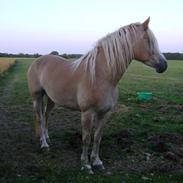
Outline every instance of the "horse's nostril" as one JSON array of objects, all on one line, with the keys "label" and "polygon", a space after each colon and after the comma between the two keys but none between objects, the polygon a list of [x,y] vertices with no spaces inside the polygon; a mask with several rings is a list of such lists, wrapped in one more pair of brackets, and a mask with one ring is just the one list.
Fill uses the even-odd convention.
[{"label": "horse's nostril", "polygon": [[158,73],[162,73],[163,72],[167,69],[168,65],[166,61],[163,57],[160,57],[159,63],[156,68],[156,70]]}]

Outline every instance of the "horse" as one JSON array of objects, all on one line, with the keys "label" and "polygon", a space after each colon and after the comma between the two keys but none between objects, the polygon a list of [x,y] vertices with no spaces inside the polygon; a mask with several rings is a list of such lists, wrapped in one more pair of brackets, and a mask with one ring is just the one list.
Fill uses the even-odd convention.
[{"label": "horse", "polygon": [[[132,60],[136,60],[155,69],[159,73],[164,72],[167,68],[167,63],[166,59],[160,51],[157,40],[149,27],[150,17],[142,23],[134,23],[124,26],[100,39],[90,51],[77,60],[72,62],[65,59],[59,56],[51,55],[42,56],[33,62],[29,68],[27,73],[29,90],[32,97],[34,110],[36,118],[36,133],[40,139],[41,148],[49,148],[48,142],[49,138],[48,131],[48,117],[55,104],[75,110],[81,111],[82,143],[81,164],[82,168],[93,174],[93,167],[97,167],[104,169],[103,163],[99,156],[99,150],[102,134],[102,130],[107,120],[107,116],[110,117],[110,111],[116,106],[118,95],[117,84],[127,69]],[[93,144],[90,159],[88,156],[88,151],[91,141],[91,133],[93,128],[95,128]],[[46,98],[46,105],[44,102],[43,97]]]}]

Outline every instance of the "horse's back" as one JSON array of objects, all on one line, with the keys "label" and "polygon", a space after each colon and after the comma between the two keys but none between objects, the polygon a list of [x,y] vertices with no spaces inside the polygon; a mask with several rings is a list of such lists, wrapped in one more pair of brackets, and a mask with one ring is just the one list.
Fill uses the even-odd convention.
[{"label": "horse's back", "polygon": [[54,67],[54,68],[58,66],[59,65],[66,64],[69,62],[67,61],[63,58],[58,56],[52,55],[45,55],[43,56],[42,56],[36,59],[32,64],[29,69],[30,70],[37,70],[37,72],[41,72],[45,67]]},{"label": "horse's back", "polygon": [[43,90],[42,82],[52,75],[58,73],[63,72],[60,70],[65,70],[64,67],[67,67],[68,63],[64,58],[58,56],[52,55],[46,55],[38,58],[34,61],[33,62],[29,68],[28,71],[27,75],[29,88],[31,93],[33,93]]},{"label": "horse's back", "polygon": [[32,96],[37,95],[37,93],[39,93],[43,92],[47,94],[54,102],[72,108],[78,108],[77,99],[77,86],[79,81],[76,75],[78,75],[77,74],[73,72],[72,66],[72,62],[66,60],[61,57],[56,56],[52,55],[47,55],[39,58],[33,62],[29,69],[28,74],[28,78],[29,88]]}]

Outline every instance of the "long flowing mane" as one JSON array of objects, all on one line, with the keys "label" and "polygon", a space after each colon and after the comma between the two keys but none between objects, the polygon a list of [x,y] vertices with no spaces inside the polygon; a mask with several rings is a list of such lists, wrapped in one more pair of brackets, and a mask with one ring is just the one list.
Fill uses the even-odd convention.
[{"label": "long flowing mane", "polygon": [[[140,31],[136,29],[138,28],[136,27],[140,25],[140,23],[135,23],[120,28],[116,31],[107,35],[99,40],[91,51],[84,55],[80,58],[72,63],[73,69],[73,71],[76,71],[80,65],[84,65],[84,72],[87,72],[91,78],[92,83],[96,82],[95,81],[95,73],[96,59],[99,49],[99,47],[102,47],[106,58],[106,63],[111,74],[114,75],[119,71],[120,72],[124,72],[129,64],[130,61],[134,58],[133,49],[133,43],[141,36]],[[155,39],[156,38],[152,35],[153,39]],[[151,31],[148,33],[152,34],[152,32]]]}]

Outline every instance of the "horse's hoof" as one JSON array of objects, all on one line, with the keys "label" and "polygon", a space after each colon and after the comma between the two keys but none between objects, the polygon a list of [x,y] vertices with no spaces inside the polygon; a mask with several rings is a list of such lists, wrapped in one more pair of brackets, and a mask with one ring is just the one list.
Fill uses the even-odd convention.
[{"label": "horse's hoof", "polygon": [[85,171],[89,174],[94,174],[94,172],[92,170],[91,165],[84,165],[81,167],[81,171]]},{"label": "horse's hoof", "polygon": [[92,165],[94,169],[99,170],[105,170],[105,166],[104,168],[103,163],[100,159],[96,159],[98,160],[93,161]]},{"label": "horse's hoof", "polygon": [[41,147],[41,151],[44,152],[49,152],[50,151],[49,146],[43,146],[45,147]]},{"label": "horse's hoof", "polygon": [[89,174],[92,175],[95,173],[91,170],[89,170]]},{"label": "horse's hoof", "polygon": [[40,141],[41,147],[41,149],[45,149],[49,148],[49,146],[47,142],[45,141],[41,142],[43,141]]},{"label": "horse's hoof", "polygon": [[46,140],[49,144],[50,142],[50,138],[48,137],[47,136]]},{"label": "horse's hoof", "polygon": [[96,165],[92,167],[96,170],[103,171],[105,170],[105,167],[102,165]]}]

